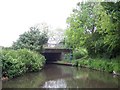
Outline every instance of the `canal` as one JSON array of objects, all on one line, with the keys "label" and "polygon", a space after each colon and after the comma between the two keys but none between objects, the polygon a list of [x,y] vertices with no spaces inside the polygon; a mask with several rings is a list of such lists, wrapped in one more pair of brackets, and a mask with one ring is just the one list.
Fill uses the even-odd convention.
[{"label": "canal", "polygon": [[118,82],[120,78],[119,76],[114,76],[111,74],[110,74],[103,72],[92,70],[85,68],[78,68],[69,66],[57,65],[53,64],[49,64],[45,66],[44,69],[39,72],[31,73],[24,74],[24,75],[13,79],[8,81],[4,81],[2,84],[2,87],[5,88],[118,88],[119,82]]}]

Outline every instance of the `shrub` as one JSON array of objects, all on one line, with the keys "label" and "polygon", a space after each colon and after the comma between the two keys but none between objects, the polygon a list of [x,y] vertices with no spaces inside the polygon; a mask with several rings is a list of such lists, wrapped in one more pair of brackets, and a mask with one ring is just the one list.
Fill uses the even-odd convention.
[{"label": "shrub", "polygon": [[25,49],[21,49],[17,50],[2,50],[2,53],[0,53],[0,58],[2,61],[2,72],[4,76],[4,73],[7,73],[7,76],[10,78],[14,78],[12,77],[18,76],[26,72],[33,71],[35,71],[40,70],[45,62],[45,58],[41,55],[38,54],[38,53]]},{"label": "shrub", "polygon": [[78,62],[78,66],[85,66],[86,68],[86,66],[92,69],[100,70],[103,71],[110,72],[110,73],[114,71],[119,72],[120,74],[120,63],[118,58],[118,60],[114,59],[111,60],[107,59],[108,60],[101,58],[93,58],[95,59],[87,58],[81,58],[83,59],[79,59],[72,61],[73,65],[77,64],[75,63]]},{"label": "shrub", "polygon": [[70,60],[70,53],[66,54],[65,53],[64,59],[66,60]]},{"label": "shrub", "polygon": [[87,55],[88,55],[87,50],[83,48],[80,48],[76,50],[73,52],[73,55],[74,59],[79,59]]},{"label": "shrub", "polygon": [[25,65],[27,69],[27,71],[33,71],[40,70],[43,65],[44,65],[45,61],[44,55],[43,57],[42,55],[32,51],[25,49],[19,49],[18,52],[19,56],[20,55],[19,59],[24,63],[25,63]]}]

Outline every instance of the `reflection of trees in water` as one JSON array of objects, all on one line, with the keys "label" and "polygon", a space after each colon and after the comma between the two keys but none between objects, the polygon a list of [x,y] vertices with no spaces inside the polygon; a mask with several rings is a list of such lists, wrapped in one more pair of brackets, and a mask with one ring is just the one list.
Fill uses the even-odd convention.
[{"label": "reflection of trees in water", "polygon": [[0,90],[2,90],[2,80],[0,78]]},{"label": "reflection of trees in water", "polygon": [[[86,86],[86,81],[88,77],[89,77],[88,72],[81,71],[83,70],[80,68],[75,67],[72,69],[73,77],[71,78],[66,80],[67,84],[69,88],[80,88],[84,87],[85,84]],[[72,82],[71,83],[71,81],[72,81]]]},{"label": "reflection of trees in water", "polygon": [[20,77],[15,78],[6,82],[2,82],[4,83],[2,84],[4,89],[4,87],[7,88],[35,88],[40,86],[40,83],[44,82],[46,77],[45,77],[44,73],[39,72],[35,73],[28,73]]},{"label": "reflection of trees in water", "polygon": [[86,88],[91,87],[95,88],[96,86],[96,88],[101,87],[117,87],[118,83],[118,79],[120,78],[117,77],[113,78],[112,75],[109,74],[104,72],[100,72],[98,71],[92,70],[85,68],[79,68],[67,66],[57,65],[47,65],[42,71],[35,73],[29,73],[22,76],[3,83],[3,87],[13,87],[18,88],[22,87],[35,88],[40,87],[46,84],[45,83],[45,82],[50,84],[51,83],[52,83],[51,86],[54,82],[57,86],[57,84],[61,84],[61,86],[65,84],[66,82],[67,88]]},{"label": "reflection of trees in water", "polygon": [[72,73],[70,69],[70,67],[63,66],[59,65],[47,65],[47,69],[46,67],[44,71],[43,69],[43,71],[47,78],[47,80],[54,80],[60,78],[65,78],[72,77]]},{"label": "reflection of trees in water", "polygon": [[[85,69],[81,68],[81,70],[74,69],[74,74],[73,78],[66,80],[66,81],[69,86],[67,87],[77,88],[75,87],[82,88],[91,88],[89,87],[93,88],[104,87],[102,88],[107,87],[118,87],[119,83],[118,85],[118,78],[113,78],[111,75],[104,72],[103,73],[101,72],[88,69]],[[73,82],[70,82],[71,81]]]},{"label": "reflection of trees in water", "polygon": [[[83,88],[87,87],[85,88],[90,87],[94,88],[101,87],[116,87],[118,84],[118,78],[113,78],[111,75],[104,72],[103,73],[98,71],[91,70],[86,68],[79,68],[67,66],[54,65],[56,66],[54,66],[50,69],[49,69],[51,73],[49,73],[47,71],[47,76],[45,77],[49,76],[48,77],[50,76],[51,77],[50,74],[52,75],[52,79],[53,80],[55,80],[59,78],[64,78],[65,82],[66,80],[67,86],[67,87],[74,88],[78,87],[80,88],[84,87]],[[51,78],[49,78],[50,81],[51,79]],[[116,82],[116,86],[115,84]]]},{"label": "reflection of trees in water", "polygon": [[69,66],[62,66],[60,67],[62,71],[62,74],[69,74],[73,76],[73,70],[76,68]]},{"label": "reflection of trees in water", "polygon": [[116,84],[117,87],[119,85],[118,80],[119,82],[119,77],[117,77],[113,78],[112,74],[107,73],[98,71],[91,71],[93,72],[89,72],[89,75],[90,79],[94,80],[105,83],[106,84],[111,84],[112,86]]}]

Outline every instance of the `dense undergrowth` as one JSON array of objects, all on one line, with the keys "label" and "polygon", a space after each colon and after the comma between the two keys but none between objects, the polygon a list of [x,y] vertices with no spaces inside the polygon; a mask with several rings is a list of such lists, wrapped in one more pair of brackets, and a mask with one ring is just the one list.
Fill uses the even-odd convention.
[{"label": "dense undergrowth", "polygon": [[72,60],[72,64],[74,65],[83,66],[81,67],[86,67],[97,70],[108,72],[112,73],[113,71],[118,72],[120,73],[120,60],[119,62],[120,58],[120,57],[112,59],[98,58],[91,58],[85,57],[87,58],[76,59],[78,60]]},{"label": "dense undergrowth", "polygon": [[85,48],[78,48],[80,49],[73,50],[73,55],[71,60],[70,58],[70,54],[66,54],[64,60],[61,61],[57,61],[57,63],[64,64],[72,64],[74,66],[82,67],[86,67],[92,69],[103,71],[111,73],[116,72],[116,73],[120,73],[120,56],[119,56],[115,58],[111,58],[113,59],[102,57],[104,58],[97,57],[99,56],[94,57],[90,57],[87,52]]},{"label": "dense undergrowth", "polygon": [[57,63],[64,64],[72,64],[74,66],[80,67],[84,67],[92,69],[106,72],[111,73],[113,73],[113,71],[117,73],[120,73],[120,60],[119,62],[120,58],[119,57],[117,58],[112,59],[98,58],[94,58],[84,57],[80,59],[67,60],[69,59],[65,60],[59,61],[57,61]]},{"label": "dense undergrowth", "polygon": [[40,54],[39,54],[36,52],[25,49],[11,50],[12,49],[8,50],[4,50],[4,48],[0,54],[0,59],[2,62],[2,75],[4,76],[8,76],[6,77],[12,78],[20,75],[24,73],[33,71],[37,71],[41,70],[45,62],[45,60],[44,56],[43,56]]}]

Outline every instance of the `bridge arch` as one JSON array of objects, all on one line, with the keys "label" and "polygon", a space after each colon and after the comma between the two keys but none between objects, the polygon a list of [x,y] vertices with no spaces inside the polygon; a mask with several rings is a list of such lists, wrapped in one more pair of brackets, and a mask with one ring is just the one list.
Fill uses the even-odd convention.
[{"label": "bridge arch", "polygon": [[67,53],[71,53],[73,51],[70,49],[61,49],[51,48],[47,48],[42,51],[42,55],[44,55],[46,59],[47,64],[48,63],[51,63],[56,61],[64,59],[64,55]]}]

